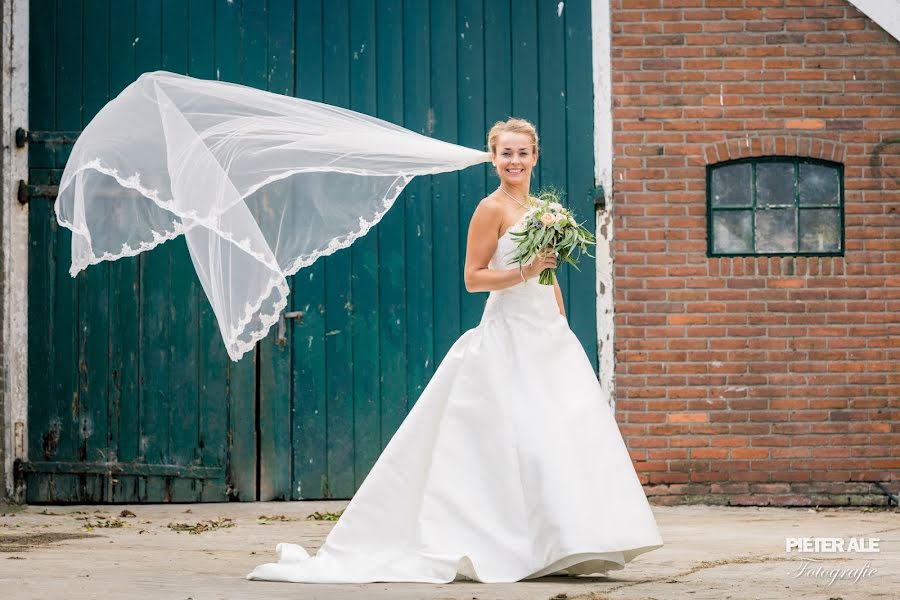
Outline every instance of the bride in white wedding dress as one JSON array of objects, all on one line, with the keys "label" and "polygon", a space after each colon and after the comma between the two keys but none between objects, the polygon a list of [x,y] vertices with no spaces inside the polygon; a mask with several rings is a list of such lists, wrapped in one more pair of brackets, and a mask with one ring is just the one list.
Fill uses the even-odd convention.
[{"label": "bride in white wedding dress", "polygon": [[661,547],[664,543],[606,398],[580,342],[568,326],[558,285],[541,285],[536,278],[542,269],[557,266],[554,255],[540,256],[521,268],[506,264],[516,243],[509,234],[520,227],[528,207],[530,177],[538,156],[538,139],[532,124],[514,118],[494,125],[487,140],[500,181],[499,188],[479,203],[469,225],[464,279],[469,292],[490,291],[480,323],[456,340],[315,556],[310,556],[302,546],[280,542],[276,548],[278,562],[259,565],[246,577],[252,580],[331,583],[400,582],[446,583],[462,577],[484,582],[511,582],[554,574],[589,574],[621,569],[636,556]]}]

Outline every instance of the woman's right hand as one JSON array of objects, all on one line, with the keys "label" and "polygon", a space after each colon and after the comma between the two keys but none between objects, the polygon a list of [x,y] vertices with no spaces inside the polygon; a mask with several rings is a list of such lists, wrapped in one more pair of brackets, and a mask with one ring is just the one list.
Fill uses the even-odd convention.
[{"label": "woman's right hand", "polygon": [[548,268],[557,268],[557,262],[556,251],[548,246],[541,251],[533,258],[531,262],[523,266],[523,272],[526,278],[529,279],[539,276],[542,271]]}]

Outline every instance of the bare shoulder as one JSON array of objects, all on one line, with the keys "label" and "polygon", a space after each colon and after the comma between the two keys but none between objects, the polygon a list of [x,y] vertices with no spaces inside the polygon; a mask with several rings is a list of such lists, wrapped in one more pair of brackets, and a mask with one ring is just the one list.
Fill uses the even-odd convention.
[{"label": "bare shoulder", "polygon": [[503,205],[492,195],[482,199],[476,207],[471,219],[471,226],[480,229],[495,229],[499,230],[505,215]]},{"label": "bare shoulder", "polygon": [[475,210],[480,210],[487,211],[493,214],[502,216],[504,206],[496,194],[492,193],[481,200]]}]

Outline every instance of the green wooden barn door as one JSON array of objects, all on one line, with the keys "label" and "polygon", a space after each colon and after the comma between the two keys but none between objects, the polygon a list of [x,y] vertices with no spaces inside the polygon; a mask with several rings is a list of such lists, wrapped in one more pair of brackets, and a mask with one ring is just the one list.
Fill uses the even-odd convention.
[{"label": "green wooden barn door", "polygon": [[[68,275],[71,235],[55,223],[52,191],[30,199],[29,322],[29,460],[19,468],[27,482],[27,502],[182,502],[256,499],[255,357],[233,365],[226,356],[214,317],[196,277],[183,239],[177,239],[141,256],[91,266],[73,279]],[[238,18],[226,10],[215,11],[214,1],[104,0],[32,0],[30,14],[30,184],[57,184],[75,136],[100,108],[142,72],[160,68],[214,78],[218,66],[228,73],[237,72],[241,40]],[[217,29],[223,43],[212,45]]]},{"label": "green wooden barn door", "polygon": [[[181,238],[137,257],[92,266],[73,280],[68,275],[70,235],[54,223],[51,198],[31,199],[29,460],[23,467],[30,501],[188,501],[347,498],[354,493],[457,337],[478,322],[487,294],[467,294],[462,281],[467,224],[477,202],[497,186],[497,179],[483,166],[455,173],[414,179],[383,221],[355,244],[297,273],[284,320],[241,363],[230,363]],[[563,187],[580,218],[592,223],[593,133],[589,2],[530,1],[459,0],[455,2],[407,0],[33,0],[31,10],[31,186],[57,183],[75,135],[104,103],[142,72],[161,68],[206,78],[217,78],[352,108],[450,142],[483,149],[491,123],[515,114],[538,124],[543,150],[532,184]],[[587,260],[580,274],[563,269],[560,277],[571,325],[596,364],[595,274]],[[260,193],[260,218],[266,218],[265,188]]]},{"label": "green wooden barn door", "polygon": [[[263,342],[260,387],[262,464],[279,468],[262,471],[264,498],[349,498],[356,490],[460,333],[478,324],[487,294],[466,293],[462,278],[468,222],[477,203],[499,184],[488,165],[414,180],[378,226],[350,247],[295,275],[284,347]],[[544,0],[366,1],[299,2],[296,17],[296,95],[368,113],[442,140],[484,149],[486,132],[494,122],[515,114],[537,124],[543,147],[532,189],[548,183],[568,191],[568,201],[589,225],[593,223],[593,131],[590,23],[590,3],[585,0],[560,4]],[[563,268],[560,279],[571,324],[594,364],[597,360],[595,272],[587,260],[580,273]]]}]

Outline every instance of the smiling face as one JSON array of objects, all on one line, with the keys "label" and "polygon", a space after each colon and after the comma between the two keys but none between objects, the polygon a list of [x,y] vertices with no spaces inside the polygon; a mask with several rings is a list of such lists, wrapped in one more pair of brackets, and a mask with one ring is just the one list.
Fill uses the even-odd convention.
[{"label": "smiling face", "polygon": [[537,160],[537,155],[533,150],[533,142],[530,136],[524,133],[510,132],[506,131],[499,134],[492,160],[502,184],[510,188],[523,188],[527,190],[533,168]]}]

